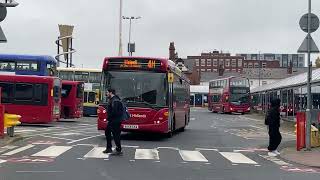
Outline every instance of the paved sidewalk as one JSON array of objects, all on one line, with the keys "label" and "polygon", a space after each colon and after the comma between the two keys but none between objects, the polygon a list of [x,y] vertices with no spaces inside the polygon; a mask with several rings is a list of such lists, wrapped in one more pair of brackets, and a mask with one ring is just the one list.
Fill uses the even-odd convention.
[{"label": "paved sidewalk", "polygon": [[0,138],[0,147],[1,147],[12,144],[13,143],[19,141],[23,139],[23,136],[19,135],[14,135],[14,137],[10,137],[6,135],[2,138]]},{"label": "paved sidewalk", "polygon": [[[295,129],[294,124],[295,126],[295,122],[291,121],[287,121],[282,118],[281,125],[280,127],[281,131],[289,132],[294,134]],[[243,116],[246,117],[246,118],[260,121],[260,122],[263,126],[264,124],[265,115],[256,113],[249,113],[251,114],[247,114]]]},{"label": "paved sidewalk", "polygon": [[280,157],[286,160],[299,164],[307,166],[315,167],[320,168],[320,147],[316,148],[312,148],[312,149],[313,150],[309,151],[302,150],[297,152],[295,147],[288,147],[281,150],[281,154]]}]

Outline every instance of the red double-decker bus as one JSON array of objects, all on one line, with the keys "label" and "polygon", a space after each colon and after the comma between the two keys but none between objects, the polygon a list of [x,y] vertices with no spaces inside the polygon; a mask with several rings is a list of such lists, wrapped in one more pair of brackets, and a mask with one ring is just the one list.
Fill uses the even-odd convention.
[{"label": "red double-decker bus", "polygon": [[[189,122],[190,114],[190,108],[189,104],[190,100],[190,87],[188,79],[184,76],[178,67],[172,61],[165,59],[137,57],[108,57],[104,59],[103,68],[101,90],[103,97],[103,102],[106,102],[105,92],[107,88],[111,88],[115,89],[118,96],[127,104],[131,117],[129,120],[123,122],[122,127],[122,131],[156,132],[154,133],[167,133],[170,137],[175,130],[183,130]],[[98,129],[101,130],[105,129],[107,116],[105,107],[102,103],[98,110]]]},{"label": "red double-decker bus", "polygon": [[7,75],[0,75],[0,86],[2,89],[2,97],[1,102],[5,107],[5,111],[8,113],[21,115],[20,121],[23,123],[31,123],[35,124],[42,123],[49,123],[53,121],[59,120],[60,116],[60,105],[61,101],[60,96],[61,80],[55,77],[33,76]]},{"label": "red double-decker bus", "polygon": [[250,112],[250,104],[251,100],[250,95],[250,86],[248,78],[236,77],[229,77],[227,78],[213,80],[209,82],[208,108],[209,110],[213,112],[230,113],[234,112],[241,113],[245,113]]},{"label": "red double-decker bus", "polygon": [[84,82],[62,80],[61,99],[61,117],[66,119],[81,118],[83,114],[83,104],[84,86]]}]

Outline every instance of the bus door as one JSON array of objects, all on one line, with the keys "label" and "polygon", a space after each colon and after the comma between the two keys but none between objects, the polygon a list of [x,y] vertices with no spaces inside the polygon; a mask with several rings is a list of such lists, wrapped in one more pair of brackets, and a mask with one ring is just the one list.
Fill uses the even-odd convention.
[{"label": "bus door", "polygon": [[168,73],[168,105],[169,109],[168,126],[168,130],[171,131],[173,130],[173,122],[174,106],[173,101],[174,97],[173,88],[174,77],[173,73]]},{"label": "bus door", "polygon": [[82,117],[83,111],[84,91],[84,83],[82,82],[78,84],[77,83],[76,102],[76,115],[78,118]]},{"label": "bus door", "polygon": [[59,120],[60,118],[60,113],[61,97],[61,80],[59,79],[55,79],[53,85],[51,92],[52,112],[53,119]]}]

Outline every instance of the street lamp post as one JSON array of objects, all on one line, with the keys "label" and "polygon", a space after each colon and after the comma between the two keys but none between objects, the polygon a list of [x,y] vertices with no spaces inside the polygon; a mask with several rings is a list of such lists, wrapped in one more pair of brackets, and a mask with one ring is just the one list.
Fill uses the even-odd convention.
[{"label": "street lamp post", "polygon": [[121,56],[122,56],[122,7],[123,3],[122,5],[122,0],[120,0],[120,8],[119,23],[119,50],[118,55]]},{"label": "street lamp post", "polygon": [[141,18],[140,16],[136,17],[132,16],[131,17],[127,17],[123,16],[122,18],[128,20],[129,20],[129,41],[128,46],[129,56],[132,56],[131,41],[131,31],[132,27],[131,29],[132,24],[132,20],[137,20]]},{"label": "street lamp post", "polygon": [[258,56],[259,70],[259,88],[261,85],[261,65],[260,54],[260,50]]},{"label": "street lamp post", "polygon": [[[307,122],[306,123],[306,148],[307,150],[311,150],[311,110],[312,107],[311,102],[311,88],[312,70],[312,66],[310,58],[310,38],[307,39],[308,58],[308,66],[307,85],[307,101],[306,118]],[[311,31],[310,32],[311,26],[311,0],[308,0],[308,37],[310,37]]]}]

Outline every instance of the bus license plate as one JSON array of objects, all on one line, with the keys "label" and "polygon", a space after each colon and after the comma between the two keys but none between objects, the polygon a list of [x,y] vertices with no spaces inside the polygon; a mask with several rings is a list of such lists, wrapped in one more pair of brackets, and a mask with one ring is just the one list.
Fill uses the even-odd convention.
[{"label": "bus license plate", "polygon": [[138,125],[124,125],[124,128],[127,129],[138,129],[139,128]]}]

